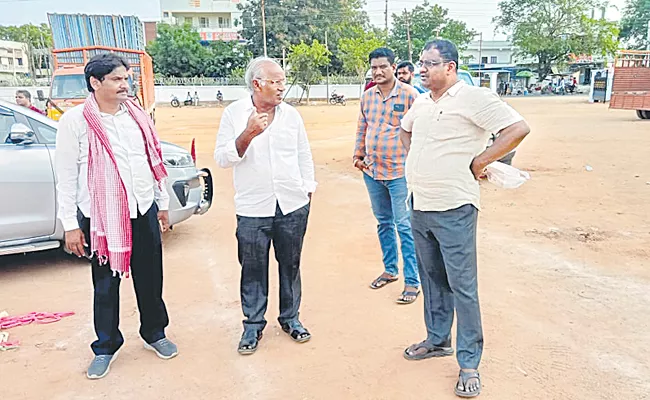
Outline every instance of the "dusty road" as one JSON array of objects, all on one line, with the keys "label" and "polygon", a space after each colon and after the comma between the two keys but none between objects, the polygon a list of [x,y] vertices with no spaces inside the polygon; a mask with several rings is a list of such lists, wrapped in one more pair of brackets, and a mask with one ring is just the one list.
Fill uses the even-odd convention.
[{"label": "dusty road", "polygon": [[[307,124],[320,184],[314,199],[304,255],[302,319],[315,338],[304,346],[293,343],[277,326],[277,270],[273,268],[267,331],[256,355],[241,358],[235,351],[241,330],[231,173],[217,169],[211,157],[220,111],[215,109],[161,109],[157,120],[162,138],[186,146],[196,135],[200,164],[215,171],[216,200],[210,212],[180,225],[165,237],[165,296],[172,320],[167,334],[180,345],[180,357],[166,362],[145,351],[138,336],[138,315],[131,281],[124,281],[121,327],[127,342],[107,379],[91,382],[85,378],[92,338],[90,269],[84,264],[55,252],[0,259],[0,309],[16,314],[38,311],[75,311],[77,315],[51,325],[15,328],[9,332],[23,343],[20,349],[0,354],[0,399],[397,399],[451,399],[457,368],[454,358],[411,362],[402,359],[402,348],[425,337],[421,300],[408,307],[393,303],[402,287],[398,284],[373,292],[367,285],[381,270],[380,252],[369,202],[361,177],[350,165],[357,108],[317,106],[299,108]],[[587,104],[584,97],[509,100],[528,120],[534,131],[515,156],[515,165],[531,172],[533,180],[513,192],[483,184],[483,211],[480,217],[480,287],[486,342],[482,371],[484,386],[483,399],[650,399],[650,324],[647,317],[650,301],[650,157],[650,124],[637,120],[633,112],[610,111],[603,105]]]}]

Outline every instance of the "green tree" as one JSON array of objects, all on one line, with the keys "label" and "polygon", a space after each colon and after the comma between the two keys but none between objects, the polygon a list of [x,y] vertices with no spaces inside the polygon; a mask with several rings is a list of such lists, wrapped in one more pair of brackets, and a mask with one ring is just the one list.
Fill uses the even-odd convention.
[{"label": "green tree", "polygon": [[385,46],[385,41],[380,33],[376,31],[367,31],[360,29],[354,29],[354,36],[340,39],[339,44],[340,55],[343,62],[344,70],[350,73],[354,73],[359,78],[359,82],[363,84],[366,73],[369,68],[369,55],[374,49]]},{"label": "green tree", "polygon": [[47,24],[36,25],[30,24],[19,26],[0,26],[0,40],[7,40],[27,43],[30,46],[35,49],[46,49],[52,47],[52,38],[50,29]]},{"label": "green tree", "polygon": [[147,46],[147,51],[153,59],[155,72],[160,73],[166,76],[183,77],[190,77],[202,75],[205,69],[206,60],[209,55],[208,50],[200,44],[200,35],[188,24],[180,25],[158,24],[158,37]]},{"label": "green tree", "polygon": [[290,76],[303,88],[303,92],[307,94],[307,104],[310,100],[309,94],[311,85],[320,81],[322,77],[321,68],[330,62],[330,53],[325,46],[318,41],[313,39],[311,46],[303,42],[299,44],[290,47],[290,52],[288,56],[288,61],[291,68],[290,72]]},{"label": "green tree", "polygon": [[476,36],[476,32],[468,28],[464,22],[448,18],[448,10],[436,4],[432,5],[425,0],[423,4],[417,6],[410,11],[405,10],[400,14],[392,14],[393,23],[388,40],[390,48],[394,50],[400,59],[407,60],[411,59],[408,49],[408,41],[407,26],[409,26],[412,45],[413,57],[417,57],[426,42],[438,37],[450,40],[456,44],[460,53],[465,50],[472,39]]},{"label": "green tree", "polygon": [[570,54],[608,55],[614,53],[618,47],[618,29],[616,24],[602,19],[598,20],[586,17],[597,4],[592,0],[506,0],[499,4],[501,15],[494,18],[494,22],[506,33],[511,35],[513,43],[518,49],[518,54],[537,58],[537,68],[540,81],[545,79],[551,71],[552,65],[568,61]]},{"label": "green tree", "polygon": [[[326,44],[326,34],[328,47],[332,54],[331,66],[333,72],[339,72],[342,68],[342,63],[339,56],[338,45],[340,38],[350,36],[351,29],[370,29],[367,15],[362,9],[364,5],[363,0],[265,0],[266,29],[267,35],[267,53],[269,57],[281,59],[284,49],[288,50],[292,45],[296,45],[302,42],[309,43],[314,39]],[[242,37],[248,41],[249,50],[256,56],[263,55],[263,36],[260,0],[251,0],[244,5],[239,3],[238,7],[242,12]]]},{"label": "green tree", "polygon": [[647,37],[648,21],[650,21],[650,0],[628,0],[623,10],[621,22],[620,38],[629,43],[634,49],[644,49],[647,45]]},{"label": "green tree", "polygon": [[234,41],[215,41],[210,43],[206,50],[206,56],[202,70],[203,75],[211,77],[229,77],[234,70],[245,68],[248,62],[252,57],[250,51],[244,46]]}]

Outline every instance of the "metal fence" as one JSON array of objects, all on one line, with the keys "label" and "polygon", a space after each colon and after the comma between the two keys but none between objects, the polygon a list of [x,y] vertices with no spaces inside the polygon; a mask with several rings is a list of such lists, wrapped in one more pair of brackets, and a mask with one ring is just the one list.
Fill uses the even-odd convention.
[{"label": "metal fence", "polygon": [[[244,78],[237,78],[233,77],[225,78],[193,77],[182,78],[176,77],[155,77],[155,86],[241,86],[245,85]],[[341,76],[329,76],[329,84],[360,84],[359,77]],[[313,84],[327,84],[327,79],[323,78],[320,82],[316,82]],[[290,85],[293,81],[290,76],[288,79]]]}]

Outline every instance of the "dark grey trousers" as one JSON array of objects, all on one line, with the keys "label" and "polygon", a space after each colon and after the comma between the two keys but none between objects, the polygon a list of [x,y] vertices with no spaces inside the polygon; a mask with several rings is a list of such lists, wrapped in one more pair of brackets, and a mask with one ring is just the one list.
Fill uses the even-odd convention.
[{"label": "dark grey trousers", "polygon": [[425,304],[424,308],[428,342],[435,345],[451,347],[451,330],[455,309],[457,316],[457,360],[462,369],[477,369],[481,359],[483,344],[483,337],[477,285],[477,262],[476,239],[478,210],[472,205],[468,204],[456,209],[440,212],[432,212],[412,211],[412,226]]},{"label": "dark grey trousers", "polygon": [[240,289],[242,309],[246,318],[243,322],[245,330],[262,330],[266,327],[265,313],[267,309],[268,297],[269,250],[272,242],[275,252],[275,257],[279,265],[280,295],[280,314],[278,320],[281,324],[298,319],[299,309],[301,301],[301,287],[300,266],[302,247],[307,225],[310,204],[287,215],[283,215],[278,206],[274,217],[266,217],[260,218],[237,216],[237,228],[236,235],[238,242],[238,257],[242,268]]}]

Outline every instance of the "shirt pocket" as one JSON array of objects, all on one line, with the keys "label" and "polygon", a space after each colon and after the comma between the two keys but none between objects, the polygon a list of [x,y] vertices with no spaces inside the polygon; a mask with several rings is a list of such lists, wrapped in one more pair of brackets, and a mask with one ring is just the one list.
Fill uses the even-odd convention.
[{"label": "shirt pocket", "polygon": [[443,110],[434,110],[428,118],[429,127],[428,128],[427,139],[439,141],[445,141],[458,138],[462,133],[464,122],[462,118],[459,114],[451,113],[447,113]]}]

